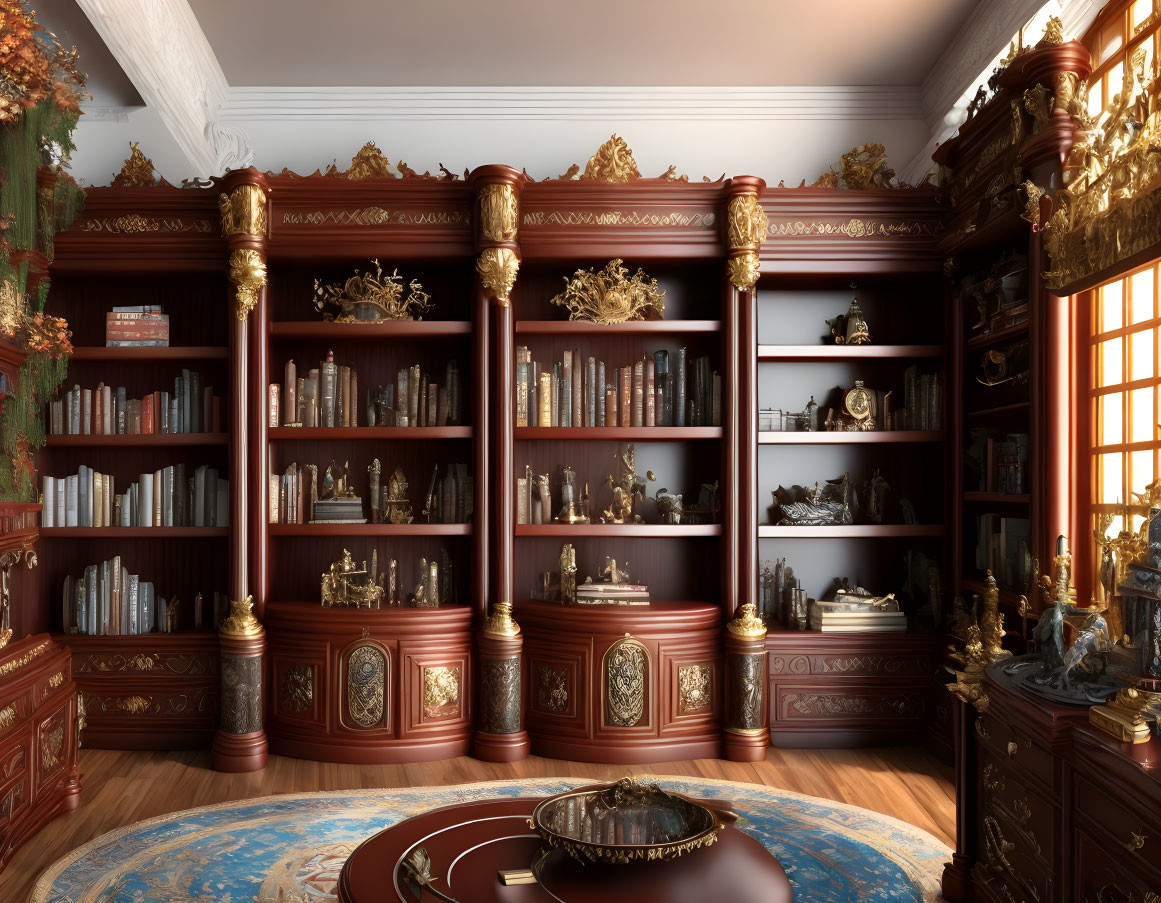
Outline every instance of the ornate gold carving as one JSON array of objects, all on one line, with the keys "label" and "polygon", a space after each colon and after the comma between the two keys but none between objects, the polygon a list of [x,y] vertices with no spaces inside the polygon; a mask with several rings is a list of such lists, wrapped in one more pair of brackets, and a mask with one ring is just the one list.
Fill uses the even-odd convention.
[{"label": "ornate gold carving", "polygon": [[510,183],[484,185],[479,194],[481,231],[485,241],[500,242],[515,241],[519,223],[519,206],[515,191]]},{"label": "ornate gold carving", "polygon": [[458,669],[450,667],[431,667],[423,669],[423,715],[428,718],[436,718],[448,716],[458,716],[460,712],[460,686]]},{"label": "ornate gold carving", "polygon": [[173,232],[188,232],[209,233],[213,232],[217,224],[209,220],[186,220],[178,218],[148,218],[134,213],[111,218],[97,219],[84,219],[76,226],[80,231],[134,234],[135,233],[164,231]]},{"label": "ornate gold carving", "polygon": [[597,151],[589,160],[583,174],[579,178],[586,180],[594,180],[615,183],[623,183],[640,179],[641,174],[633,157],[631,150],[625,141],[614,133]]},{"label": "ornate gold carving", "polygon": [[737,611],[736,616],[727,623],[727,628],[732,635],[748,639],[761,639],[765,637],[767,632],[765,623],[757,614],[756,604],[752,603],[744,603]]},{"label": "ornate gold carving", "polygon": [[948,685],[949,691],[981,712],[986,711],[989,701],[982,683],[985,668],[992,663],[1011,656],[1011,652],[1002,648],[1003,630],[1003,616],[999,609],[999,589],[992,573],[989,569],[986,573],[986,587],[979,599],[978,614],[970,614],[962,599],[956,597],[953,613],[953,632],[963,649],[951,652],[949,656],[956,665],[956,682]]},{"label": "ornate gold carving", "polygon": [[64,677],[63,672],[58,671],[49,678],[48,683],[49,688],[56,689],[63,685],[64,681]]},{"label": "ornate gold carving", "polygon": [[1027,195],[1026,205],[1021,217],[1036,227],[1041,226],[1041,199],[1045,192],[1030,180],[1025,180],[1023,186]]},{"label": "ornate gold carving", "polygon": [[230,600],[230,610],[228,615],[221,623],[219,627],[219,634],[228,637],[253,637],[261,635],[263,631],[262,625],[253,613],[253,595],[248,595],[245,600]]},{"label": "ornate gold carving", "polygon": [[1051,118],[1055,103],[1053,96],[1043,84],[1038,83],[1034,86],[1025,90],[1023,100],[1025,108],[1034,118],[1039,128],[1045,126]]},{"label": "ornate gold carving", "polygon": [[82,691],[78,690],[76,702],[76,726],[77,744],[78,748],[82,748],[83,736],[83,732],[87,726],[87,719],[84,695]]},{"label": "ornate gold carving", "polygon": [[665,212],[642,212],[634,210],[562,210],[539,210],[524,212],[522,221],[524,226],[558,225],[563,226],[611,226],[678,228],[712,228],[718,220],[714,212],[685,212],[676,210]]},{"label": "ornate gold carving", "polygon": [[567,671],[562,668],[555,668],[541,665],[538,669],[537,692],[537,707],[541,710],[560,714],[568,709],[569,697],[567,683]]},{"label": "ornate gold carving", "polygon": [[56,724],[48,734],[42,737],[41,754],[41,764],[43,772],[48,772],[58,767],[63,762],[64,730],[64,725]]},{"label": "ornate gold carving", "polygon": [[122,711],[133,714],[141,714],[147,711],[151,704],[151,700],[147,697],[139,695],[130,695],[132,696],[122,697],[117,700],[117,705]]},{"label": "ornate gold carving", "polygon": [[502,306],[508,307],[511,292],[515,284],[520,261],[513,250],[501,247],[485,248],[478,258],[476,269],[488,294]]},{"label": "ornate gold carving", "polygon": [[865,190],[890,187],[894,179],[894,173],[889,166],[884,145],[869,142],[854,148],[842,156],[842,179],[848,189]]},{"label": "ornate gold carving", "polygon": [[727,276],[730,282],[742,291],[751,290],[756,283],[760,275],[760,261],[758,255],[752,252],[748,252],[732,257],[727,261]]},{"label": "ornate gold carving", "polygon": [[627,634],[625,638],[618,641],[609,649],[605,656],[604,668],[607,724],[620,727],[631,727],[637,725],[643,717],[647,674],[648,655],[645,646]]},{"label": "ornate gold carving", "polygon": [[403,295],[403,280],[395,269],[390,276],[384,276],[379,259],[375,257],[372,261],[376,272],[356,273],[342,283],[324,283],[316,278],[314,283],[315,293],[313,304],[325,319],[340,323],[392,320],[421,319],[423,313],[430,309],[430,296],[417,279],[411,279],[407,296]]},{"label": "ornate gold carving", "polygon": [[397,225],[426,226],[441,225],[464,225],[470,222],[468,214],[460,210],[407,211],[403,210],[390,210],[375,206],[350,210],[341,209],[337,210],[296,212],[283,212],[282,221],[283,225],[347,225],[370,226]]},{"label": "ornate gold carving", "polygon": [[910,236],[934,236],[940,233],[939,223],[932,221],[893,222],[878,222],[854,218],[843,222],[805,222],[801,221],[772,223],[768,230],[769,235],[776,237],[819,235],[841,235],[848,238],[868,238]]},{"label": "ornate gold carving", "polygon": [[222,232],[226,237],[238,234],[263,237],[267,236],[267,215],[266,194],[260,186],[251,184],[243,184],[235,188],[229,195],[221,193],[217,199],[222,222]]},{"label": "ornate gold carving", "polygon": [[678,676],[679,696],[679,712],[684,713],[703,710],[709,708],[711,704],[711,689],[712,667],[708,665],[699,665],[679,666]]},{"label": "ornate gold carving", "polygon": [[656,279],[648,278],[640,268],[630,279],[622,260],[617,258],[608,262],[601,271],[578,269],[571,280],[567,279],[565,291],[551,299],[551,303],[569,310],[570,320],[582,320],[604,325],[608,325],[630,321],[664,318],[664,291],[660,290]]},{"label": "ornate gold carving", "polygon": [[12,726],[15,722],[17,714],[17,710],[15,704],[11,704],[0,710],[0,730],[6,730]]},{"label": "ornate gold carving", "polygon": [[115,187],[150,187],[157,184],[153,162],[140,150],[138,142],[130,142],[131,153],[124,161],[119,173],[114,176],[111,185]]},{"label": "ornate gold carving", "polygon": [[229,276],[236,288],[236,313],[239,320],[245,321],[257,303],[259,290],[267,284],[266,265],[261,255],[254,249],[236,249],[231,253]]},{"label": "ornate gold carving", "polygon": [[1042,47],[1059,44],[1064,42],[1062,20],[1057,16],[1051,16],[1046,24],[1043,36],[1036,46]]},{"label": "ornate gold carving", "polygon": [[93,654],[81,659],[78,669],[81,673],[99,672],[151,672],[157,670],[163,670],[175,674],[195,675],[211,673],[216,670],[216,655],[212,653],[138,653],[131,656],[114,653],[108,654]]},{"label": "ornate gold carving", "polygon": [[731,250],[759,250],[769,226],[768,218],[756,195],[740,195],[730,199],[727,211],[727,229],[728,245]]},{"label": "ornate gold carving", "polygon": [[0,677],[4,677],[12,673],[28,664],[48,649],[50,645],[50,641],[45,641],[18,657],[0,665]]},{"label": "ornate gold carving", "polygon": [[377,646],[369,642],[354,648],[347,657],[347,708],[349,716],[356,725],[363,728],[371,728],[381,726],[384,720],[386,693],[388,679],[386,654]]},{"label": "ornate gold carving", "polygon": [[1013,98],[1010,102],[1011,115],[1010,126],[1010,144],[1014,146],[1020,143],[1023,138],[1023,118],[1020,101]]},{"label": "ornate gold carving", "polygon": [[391,171],[389,162],[373,141],[369,141],[353,156],[349,168],[344,171],[339,171],[333,162],[327,169],[323,175],[353,180],[361,180],[375,178],[386,178],[393,179],[397,177]]},{"label": "ornate gold carving", "polygon": [[922,713],[922,703],[911,694],[901,693],[881,695],[877,694],[816,694],[800,693],[789,694],[787,698],[794,710],[805,715],[875,715],[880,714],[900,716],[915,716]]},{"label": "ornate gold carving", "polygon": [[313,667],[307,664],[293,664],[288,667],[284,673],[281,683],[280,703],[283,711],[293,713],[300,713],[309,708],[313,701]]},{"label": "ornate gold carving", "polygon": [[511,637],[516,636],[520,633],[521,629],[512,616],[512,603],[500,601],[493,604],[491,613],[485,621],[484,629],[485,633],[501,636]]}]

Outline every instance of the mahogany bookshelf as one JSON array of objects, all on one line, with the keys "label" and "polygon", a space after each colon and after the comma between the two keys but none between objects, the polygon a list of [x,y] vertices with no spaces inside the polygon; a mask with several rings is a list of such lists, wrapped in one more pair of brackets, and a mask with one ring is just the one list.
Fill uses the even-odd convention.
[{"label": "mahogany bookshelf", "polygon": [[95,538],[126,539],[191,539],[224,538],[229,536],[229,527],[51,527],[41,529],[41,537],[56,539],[91,539]]},{"label": "mahogany bookshelf", "polygon": [[759,431],[759,445],[805,445],[919,443],[933,443],[944,441],[943,431],[898,430],[880,430],[859,432],[841,431]]},{"label": "mahogany bookshelf", "polygon": [[299,321],[276,321],[269,324],[269,335],[278,338],[306,338],[332,341],[339,339],[358,340],[389,339],[434,339],[452,336],[470,336],[472,323],[467,321],[411,320],[392,320],[370,323],[351,323],[321,322],[317,320]]},{"label": "mahogany bookshelf", "polygon": [[205,346],[128,347],[81,346],[74,349],[69,361],[123,361],[132,362],[182,360],[226,360],[228,356],[228,349],[224,347]]},{"label": "mahogany bookshelf", "polygon": [[46,436],[46,446],[50,448],[87,447],[138,447],[147,448],[158,447],[226,445],[229,440],[228,433],[184,433],[166,434],[155,433],[151,434],[82,434],[78,435],[60,434]]},{"label": "mahogany bookshelf", "polygon": [[916,358],[936,358],[944,355],[943,345],[877,345],[873,344],[857,345],[792,345],[764,344],[758,346],[758,362],[775,361],[819,361],[886,358],[891,359]]},{"label": "mahogany bookshelf", "polygon": [[355,439],[360,440],[416,440],[471,439],[473,434],[471,426],[402,427],[358,426],[354,427],[271,427],[268,431],[268,438],[272,441],[334,441]]},{"label": "mahogany bookshelf", "polygon": [[658,335],[692,333],[711,333],[720,331],[722,323],[718,320],[667,319],[663,320],[632,321],[613,324],[598,324],[582,321],[560,320],[520,320],[515,323],[515,334],[540,335]]},{"label": "mahogany bookshelf", "polygon": [[332,536],[371,537],[446,536],[469,536],[472,532],[472,524],[441,523],[431,524],[424,523],[396,524],[370,523],[358,524],[323,523],[313,524],[279,524],[268,524],[268,534],[273,537],[290,536],[310,536],[323,537]]},{"label": "mahogany bookshelf", "polygon": [[723,427],[618,427],[612,427],[515,427],[515,438],[519,440],[597,440],[635,442],[650,442],[696,440],[720,440],[723,435]]}]

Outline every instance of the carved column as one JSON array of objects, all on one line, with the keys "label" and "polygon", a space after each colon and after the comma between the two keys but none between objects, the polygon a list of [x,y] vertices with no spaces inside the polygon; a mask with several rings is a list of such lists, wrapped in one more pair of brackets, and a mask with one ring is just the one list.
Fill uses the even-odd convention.
[{"label": "carved column", "polygon": [[[514,321],[510,298],[519,266],[518,246],[519,202],[524,176],[508,166],[488,166],[475,170],[471,177],[476,193],[477,275],[489,308],[492,391],[488,423],[479,423],[477,429],[487,429],[489,456],[488,484],[492,487],[510,487],[513,473],[515,364],[514,357]],[[477,600],[480,614],[484,616],[477,639],[480,680],[480,705],[473,745],[474,756],[487,761],[515,761],[528,756],[529,738],[523,727],[522,635],[513,617],[515,500],[511,492],[503,491],[493,495],[489,542],[491,553],[490,598]]]},{"label": "carved column", "polygon": [[213,766],[219,771],[246,772],[265,768],[268,744],[263,725],[263,660],[266,634],[253,611],[250,564],[265,577],[265,544],[260,530],[250,533],[251,513],[265,511],[266,480],[262,478],[262,459],[265,448],[262,404],[250,404],[255,381],[260,392],[265,383],[262,347],[266,330],[259,328],[264,314],[266,278],[267,195],[264,178],[252,169],[227,174],[219,200],[223,231],[229,246],[229,277],[231,285],[230,347],[231,434],[229,464],[231,486],[230,513],[231,540],[230,613],[219,627],[221,696],[219,728],[212,743]]},{"label": "carved column", "polygon": [[760,178],[744,176],[731,179],[727,187],[727,309],[725,313],[729,393],[726,398],[725,437],[727,479],[733,488],[729,498],[733,505],[726,518],[726,568],[734,581],[726,583],[726,610],[737,613],[726,625],[725,656],[726,698],[724,726],[724,755],[732,761],[764,760],[769,742],[768,720],[766,716],[767,657],[765,645],[766,627],[756,613],[758,598],[757,549],[758,522],[757,447],[757,315],[756,286],[759,275],[759,252],[769,224],[759,196],[766,184]]}]

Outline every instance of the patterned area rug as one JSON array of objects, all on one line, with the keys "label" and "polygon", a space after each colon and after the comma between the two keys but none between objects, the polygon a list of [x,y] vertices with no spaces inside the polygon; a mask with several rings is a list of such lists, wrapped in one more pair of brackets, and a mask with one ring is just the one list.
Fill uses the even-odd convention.
[{"label": "patterned area rug", "polygon": [[[98,837],[49,867],[37,882],[29,903],[321,903],[333,900],[339,872],[347,856],[363,839],[407,817],[437,807],[494,797],[545,796],[594,782],[590,779],[552,779],[432,787],[281,795],[187,810],[141,822]],[[794,888],[797,903],[837,903],[879,901],[927,903],[938,899],[939,876],[952,851],[932,836],[903,822],[859,808],[752,784],[661,776],[653,778],[667,789],[696,797],[727,800],[742,817],[739,826],[761,840],[781,862]]]}]

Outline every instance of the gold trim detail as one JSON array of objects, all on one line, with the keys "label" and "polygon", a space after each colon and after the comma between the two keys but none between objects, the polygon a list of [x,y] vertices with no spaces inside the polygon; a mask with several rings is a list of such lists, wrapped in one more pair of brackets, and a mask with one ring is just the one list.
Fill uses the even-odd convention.
[{"label": "gold trim detail", "polygon": [[460,712],[460,688],[458,670],[450,667],[431,667],[423,669],[423,713],[426,718],[438,718],[448,716],[458,716]]},{"label": "gold trim detail", "polygon": [[7,662],[0,664],[0,677],[4,677],[28,664],[48,649],[52,641],[46,641],[17,658]]},{"label": "gold trim detail", "polygon": [[1042,128],[1051,118],[1055,104],[1055,100],[1052,94],[1045,85],[1039,83],[1024,91],[1023,98],[1024,107],[1034,118],[1038,128]]},{"label": "gold trim detail", "polygon": [[251,184],[243,184],[235,188],[229,195],[220,193],[218,200],[223,236],[244,235],[263,237],[267,235],[268,216],[267,215],[266,194],[260,186]]},{"label": "gold trim detail", "polygon": [[973,613],[978,607],[978,614],[970,613],[962,598],[955,599],[952,617],[953,627],[952,631],[962,648],[948,653],[955,666],[956,682],[946,685],[949,691],[964,702],[974,706],[979,713],[986,712],[990,702],[983,684],[984,670],[992,663],[1011,656],[1011,652],[1002,648],[1003,630],[1003,616],[999,609],[999,589],[992,573],[989,569],[986,573],[986,586],[977,606],[972,607]]},{"label": "gold trim detail", "polygon": [[139,149],[139,142],[130,142],[130,156],[125,159],[119,172],[114,177],[111,183],[112,187],[152,187],[158,183],[153,162]]},{"label": "gold trim detail", "polygon": [[583,173],[580,177],[583,180],[593,180],[614,183],[624,183],[642,178],[631,150],[625,141],[614,133],[596,152],[589,160]]},{"label": "gold trim detail", "polygon": [[509,242],[515,240],[519,224],[519,205],[513,185],[505,183],[484,185],[479,194],[481,230],[484,240],[495,242]]},{"label": "gold trim detail", "polygon": [[524,226],[598,226],[694,228],[712,228],[718,220],[714,212],[697,213],[685,213],[680,211],[654,212],[641,212],[633,210],[605,210],[601,211],[581,210],[537,210],[524,213],[522,222]]},{"label": "gold trim detail", "polygon": [[727,225],[728,245],[731,250],[740,250],[755,251],[759,249],[769,227],[769,220],[756,195],[740,195],[730,199],[727,210]]},{"label": "gold trim detail", "polygon": [[368,141],[352,158],[349,168],[344,171],[339,171],[336,164],[332,163],[325,172],[325,176],[344,178],[351,180],[360,180],[376,178],[393,179],[397,178],[391,171],[389,162],[373,141]]},{"label": "gold trim detail", "polygon": [[463,210],[440,211],[414,211],[392,210],[376,206],[371,206],[352,210],[323,210],[300,212],[283,212],[282,221],[283,225],[347,225],[370,226],[397,225],[431,226],[436,225],[467,225],[471,219]]},{"label": "gold trim detail", "polygon": [[932,221],[893,222],[879,222],[853,218],[843,222],[806,222],[800,221],[771,223],[768,229],[768,235],[775,237],[782,237],[816,235],[839,235],[854,239],[860,238],[938,235],[940,231],[939,223]]},{"label": "gold trim detail", "polygon": [[513,637],[520,634],[521,629],[512,616],[512,603],[500,601],[493,604],[491,613],[485,621],[484,629],[485,633],[500,636]]},{"label": "gold trim detail", "polygon": [[678,675],[679,695],[679,713],[685,713],[704,710],[711,707],[711,692],[712,666],[697,664],[679,667]]},{"label": "gold trim detail", "polygon": [[212,233],[216,225],[212,220],[189,220],[166,218],[150,218],[134,213],[111,218],[82,220],[77,227],[80,231],[95,232],[104,232],[116,234],[129,234],[158,231]]},{"label": "gold trim detail", "polygon": [[552,298],[550,303],[569,310],[569,320],[590,322],[602,325],[610,325],[629,321],[658,320],[664,319],[664,291],[659,288],[657,280],[646,276],[641,268],[630,278],[621,258],[614,258],[601,271],[578,269],[571,280],[567,279],[565,291]]},{"label": "gold trim detail", "polygon": [[1063,30],[1063,26],[1061,18],[1057,16],[1051,16],[1046,24],[1042,38],[1036,45],[1038,48],[1052,45],[1056,45],[1064,42]]},{"label": "gold trim detail", "polygon": [[764,622],[757,614],[756,604],[752,603],[746,603],[739,607],[735,617],[727,623],[727,628],[732,635],[748,639],[763,639],[768,632]]},{"label": "gold trim detail", "polygon": [[151,700],[147,697],[136,695],[122,697],[117,700],[117,704],[118,708],[125,712],[133,714],[142,714],[148,710],[151,704]]},{"label": "gold trim detail", "polygon": [[236,314],[239,320],[246,321],[257,303],[259,290],[267,284],[267,274],[265,262],[262,257],[256,250],[239,248],[231,252],[229,278],[236,286]]},{"label": "gold trim detail", "polygon": [[253,612],[253,595],[248,595],[245,600],[230,600],[230,613],[221,623],[219,627],[219,634],[228,637],[254,637],[262,635],[264,629]]},{"label": "gold trim detail", "polygon": [[48,683],[48,688],[55,689],[63,685],[64,681],[64,677],[63,672],[58,671],[49,678]]},{"label": "gold trim detail", "polygon": [[16,722],[17,711],[15,705],[11,704],[0,710],[0,732],[8,729]]},{"label": "gold trim detail", "polygon": [[515,284],[520,262],[514,251],[508,248],[495,247],[483,249],[478,259],[476,269],[488,294],[503,307],[508,307],[511,292]]}]

